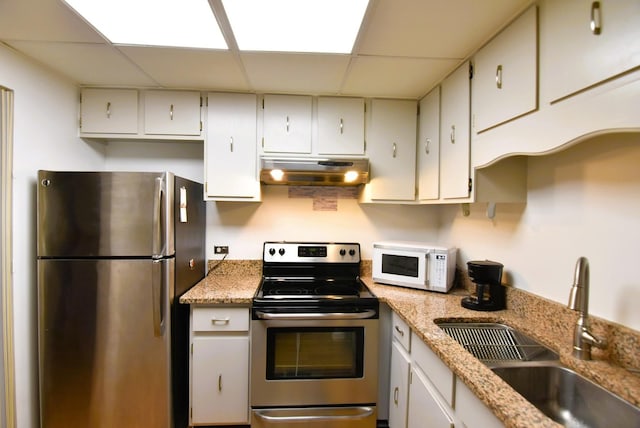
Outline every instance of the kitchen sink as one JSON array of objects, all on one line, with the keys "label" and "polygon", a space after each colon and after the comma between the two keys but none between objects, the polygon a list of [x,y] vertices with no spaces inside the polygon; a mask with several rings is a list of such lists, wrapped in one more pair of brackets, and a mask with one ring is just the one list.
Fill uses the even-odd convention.
[{"label": "kitchen sink", "polygon": [[464,347],[467,351],[487,365],[492,366],[504,363],[540,361],[555,361],[560,359],[555,352],[519,331],[504,324],[487,322],[441,322],[436,324]]},{"label": "kitchen sink", "polygon": [[551,419],[568,427],[640,427],[640,409],[571,370],[562,366],[552,364],[550,365],[531,365],[495,367],[491,369],[521,395]]}]

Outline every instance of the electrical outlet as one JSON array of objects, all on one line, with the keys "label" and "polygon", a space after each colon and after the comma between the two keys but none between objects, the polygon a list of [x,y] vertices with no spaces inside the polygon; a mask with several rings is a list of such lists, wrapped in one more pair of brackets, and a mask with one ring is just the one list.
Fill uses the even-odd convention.
[{"label": "electrical outlet", "polygon": [[214,246],[214,254],[224,255],[229,253],[229,247],[227,246]]}]

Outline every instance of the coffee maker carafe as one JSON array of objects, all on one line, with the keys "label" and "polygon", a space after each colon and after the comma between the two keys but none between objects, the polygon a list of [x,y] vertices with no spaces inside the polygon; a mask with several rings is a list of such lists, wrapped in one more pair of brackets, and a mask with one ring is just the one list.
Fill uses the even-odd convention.
[{"label": "coffee maker carafe", "polygon": [[469,296],[462,299],[461,305],[466,308],[481,311],[493,311],[500,310],[505,308],[505,287],[501,284],[501,280],[503,265],[497,262],[487,260],[483,261],[471,261],[467,262],[469,278],[475,283],[476,289],[474,293]]}]

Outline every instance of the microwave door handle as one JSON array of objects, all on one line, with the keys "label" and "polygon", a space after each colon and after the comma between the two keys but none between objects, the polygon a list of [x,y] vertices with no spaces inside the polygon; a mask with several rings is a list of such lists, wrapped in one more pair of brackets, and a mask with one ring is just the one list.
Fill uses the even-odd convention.
[{"label": "microwave door handle", "polygon": [[431,253],[429,250],[425,255],[426,262],[425,265],[425,285],[428,286],[430,285],[430,280],[431,260],[431,256],[430,258]]}]

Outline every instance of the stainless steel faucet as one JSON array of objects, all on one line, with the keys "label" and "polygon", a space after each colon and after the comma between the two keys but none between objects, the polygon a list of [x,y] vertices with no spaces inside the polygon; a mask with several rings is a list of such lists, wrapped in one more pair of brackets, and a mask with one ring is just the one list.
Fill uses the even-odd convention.
[{"label": "stainless steel faucet", "polygon": [[588,314],[589,292],[589,264],[587,258],[581,256],[577,261],[574,276],[574,281],[571,290],[569,299],[568,308],[579,312],[579,316],[575,325],[573,341],[573,355],[583,360],[591,360],[591,347],[603,348],[607,345],[605,340],[595,337],[589,330],[589,318]]}]

